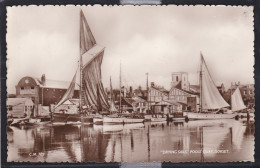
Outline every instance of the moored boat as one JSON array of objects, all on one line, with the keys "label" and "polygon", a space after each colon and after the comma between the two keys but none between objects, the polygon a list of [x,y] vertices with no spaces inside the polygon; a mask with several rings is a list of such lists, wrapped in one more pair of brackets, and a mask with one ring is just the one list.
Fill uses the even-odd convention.
[{"label": "moored boat", "polygon": [[151,121],[152,122],[162,122],[168,120],[165,118],[153,118],[152,116]]},{"label": "moored boat", "polygon": [[128,123],[143,123],[144,121],[144,119],[140,118],[125,118],[124,117],[123,122],[127,124]]},{"label": "moored boat", "polygon": [[124,118],[120,117],[103,117],[103,123],[112,124],[123,124],[124,122]]},{"label": "moored boat", "polygon": [[[54,107],[52,115],[52,122],[59,124],[63,123],[68,124],[86,124],[93,123],[93,118],[94,116],[90,113],[94,114],[100,111],[109,109],[109,104],[106,98],[106,93],[102,83],[101,74],[101,66],[104,54],[105,47],[98,45],[92,33],[82,10],[80,11],[79,28],[80,26],[79,39],[80,43],[79,47],[80,51],[78,67],[67,90],[56,106]],[[64,108],[59,107],[62,105],[67,101],[73,99],[77,76],[79,76],[79,102],[72,103],[75,108],[76,109],[71,111],[69,107]],[[58,107],[62,108],[58,111]]]},{"label": "moored boat", "polygon": [[237,114],[234,113],[230,114],[225,114],[209,113],[201,113],[189,112],[188,115],[188,119],[191,120],[204,120],[219,119],[230,119],[235,118]]},{"label": "moored boat", "polygon": [[237,113],[233,113],[231,110],[227,110],[223,109],[230,106],[229,105],[224,99],[219,92],[210,74],[207,66],[202,54],[201,54],[200,75],[199,74],[200,84],[200,101],[199,106],[200,104],[199,112],[187,112],[187,117],[189,120],[193,120],[220,119],[226,119],[235,118]]},{"label": "moored boat", "polygon": [[93,124],[103,124],[103,118],[94,117],[93,120]]}]

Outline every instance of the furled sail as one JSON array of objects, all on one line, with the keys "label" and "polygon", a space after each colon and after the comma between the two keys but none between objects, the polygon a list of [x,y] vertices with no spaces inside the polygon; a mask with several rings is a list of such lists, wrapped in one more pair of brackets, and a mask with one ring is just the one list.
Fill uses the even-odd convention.
[{"label": "furled sail", "polygon": [[81,88],[81,95],[82,105],[87,105],[97,109],[98,110],[101,104],[102,109],[107,110],[109,109],[109,105],[107,101],[106,95],[101,79],[102,78],[101,73],[101,66],[103,58],[104,52],[104,47],[97,45],[93,35],[90,29],[82,11],[81,10],[80,32],[80,36],[81,66],[81,81],[82,79]]},{"label": "furled sail", "polygon": [[56,108],[60,106],[62,104],[69,99],[70,99],[72,98],[74,94],[75,84],[77,72],[77,70],[68,88],[66,92],[63,96],[61,100],[59,102],[55,107]]},{"label": "furled sail", "polygon": [[237,111],[241,110],[246,109],[246,107],[242,99],[242,97],[238,86],[233,94],[232,93],[231,99],[231,103],[232,111]]},{"label": "furled sail", "polygon": [[213,80],[212,79],[208,69],[205,61],[202,54],[201,55],[201,74],[202,72],[201,79],[201,96],[202,102],[201,107],[202,105],[202,110],[214,109],[218,109],[229,106],[228,104],[223,98],[219,92]]},{"label": "furled sail", "polygon": [[113,113],[118,111],[115,106],[113,95],[112,83],[111,78],[110,76],[110,98],[111,96],[110,102],[110,106],[109,110],[112,114]]}]

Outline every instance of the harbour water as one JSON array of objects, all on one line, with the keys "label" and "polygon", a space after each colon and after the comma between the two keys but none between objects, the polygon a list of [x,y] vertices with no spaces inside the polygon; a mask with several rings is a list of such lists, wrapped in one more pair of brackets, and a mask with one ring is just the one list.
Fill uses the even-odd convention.
[{"label": "harbour water", "polygon": [[225,119],[227,120],[202,120],[194,121],[162,122],[154,123],[148,122],[135,124],[115,125],[95,125],[53,126],[21,127],[23,128],[11,127],[7,127],[8,149],[8,161],[53,162],[87,162],[91,161],[100,162],[143,162],[160,161],[183,162],[193,161],[206,162],[250,161],[254,161],[254,122],[246,120]]}]

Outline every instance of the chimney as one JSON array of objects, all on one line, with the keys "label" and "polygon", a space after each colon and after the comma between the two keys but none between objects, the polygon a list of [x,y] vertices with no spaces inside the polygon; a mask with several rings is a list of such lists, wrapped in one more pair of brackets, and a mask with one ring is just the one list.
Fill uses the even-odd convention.
[{"label": "chimney", "polygon": [[46,81],[45,75],[44,73],[41,78],[41,82],[44,86]]},{"label": "chimney", "polygon": [[154,87],[155,86],[154,82],[151,82],[151,87]]},{"label": "chimney", "polygon": [[141,86],[137,87],[140,89],[138,90],[142,90],[142,87]]}]

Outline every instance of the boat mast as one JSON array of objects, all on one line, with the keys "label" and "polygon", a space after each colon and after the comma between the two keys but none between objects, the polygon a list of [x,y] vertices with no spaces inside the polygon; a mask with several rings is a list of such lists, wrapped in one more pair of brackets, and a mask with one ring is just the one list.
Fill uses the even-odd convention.
[{"label": "boat mast", "polygon": [[[80,93],[79,98],[80,96],[79,106],[79,110],[81,113],[82,107],[82,62],[81,49],[81,45],[79,45],[79,53],[80,57],[79,61],[80,71],[80,85],[79,87],[80,91],[79,95]],[[80,28],[79,33],[79,44],[81,44],[81,39],[80,35],[81,37],[81,31],[82,23],[80,20],[80,25],[78,26],[80,26],[79,30]],[[80,11],[81,13],[81,10]],[[81,14],[80,15],[81,17]]]},{"label": "boat mast", "polygon": [[149,93],[149,89],[148,76],[148,72],[146,73],[147,77],[147,81],[146,79],[147,85],[147,94],[148,106],[148,110],[150,113],[150,101],[148,96],[151,95]]},{"label": "boat mast", "polygon": [[119,91],[120,98],[120,102],[119,111],[121,114],[121,60],[120,62],[120,78],[119,89],[120,93]]},{"label": "boat mast", "polygon": [[201,57],[200,68],[200,76],[199,80],[200,84],[200,106],[199,104],[200,108],[199,106],[199,112],[202,112],[202,68],[203,58],[202,53],[200,53]]},{"label": "boat mast", "polygon": [[112,84],[111,79],[111,75],[110,77],[110,104],[112,101],[112,87],[111,82]]}]

